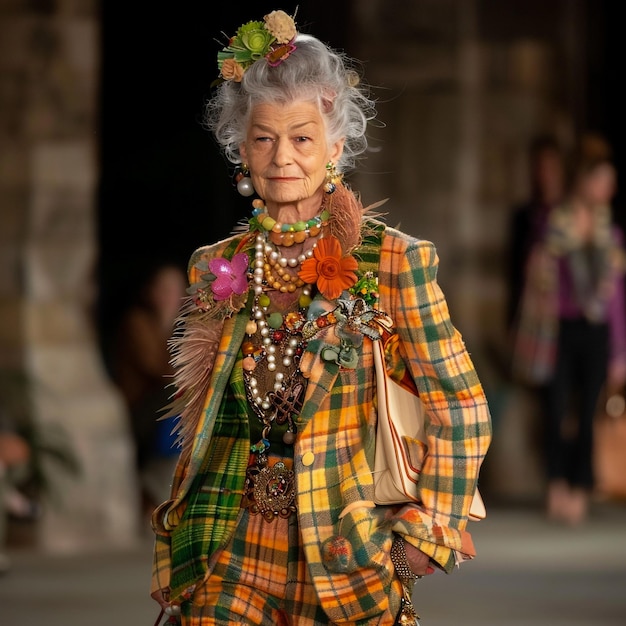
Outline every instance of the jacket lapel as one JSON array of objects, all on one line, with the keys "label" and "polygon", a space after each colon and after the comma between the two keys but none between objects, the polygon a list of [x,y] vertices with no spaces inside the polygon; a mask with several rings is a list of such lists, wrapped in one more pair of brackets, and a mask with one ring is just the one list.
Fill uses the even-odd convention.
[{"label": "jacket lapel", "polygon": [[339,372],[339,366],[333,362],[325,361],[321,356],[321,350],[325,347],[322,339],[314,339],[308,342],[307,350],[302,357],[300,368],[303,375],[308,381],[302,410],[299,417],[299,429],[304,428],[319,410],[323,402],[327,400]]},{"label": "jacket lapel", "polygon": [[201,465],[206,455],[215,422],[214,417],[218,411],[241,345],[244,339],[246,325],[249,319],[249,312],[246,307],[236,315],[226,319],[224,323],[224,328],[213,368],[213,374],[205,402],[202,415],[195,435],[189,462],[184,478],[176,495],[175,506],[181,502],[187,493],[192,481],[201,469]]}]

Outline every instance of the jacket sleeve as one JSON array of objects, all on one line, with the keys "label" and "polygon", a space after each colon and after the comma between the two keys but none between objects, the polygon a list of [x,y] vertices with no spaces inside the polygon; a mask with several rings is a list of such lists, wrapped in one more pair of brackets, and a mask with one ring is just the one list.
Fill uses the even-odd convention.
[{"label": "jacket sleeve", "polygon": [[428,450],[419,480],[421,506],[407,505],[399,513],[393,528],[408,541],[427,554],[446,571],[451,571],[460,553],[465,559],[475,556],[471,538],[465,529],[481,465],[491,440],[491,419],[484,392],[460,333],[452,324],[445,298],[437,282],[438,257],[432,243],[404,237],[384,237],[387,242],[383,249],[389,262],[383,262],[379,273],[381,304],[393,317],[400,340],[401,353],[414,380],[425,408]]},{"label": "jacket sleeve", "polygon": [[171,561],[171,548],[170,546],[171,540],[169,535],[156,535],[153,556],[152,578],[151,581],[150,594],[169,587],[170,583]]}]

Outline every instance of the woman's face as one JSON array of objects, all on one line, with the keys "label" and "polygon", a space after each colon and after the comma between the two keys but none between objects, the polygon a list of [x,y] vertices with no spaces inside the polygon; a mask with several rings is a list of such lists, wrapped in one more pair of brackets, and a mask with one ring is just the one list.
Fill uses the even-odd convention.
[{"label": "woman's face", "polygon": [[585,202],[591,205],[605,205],[610,203],[616,191],[616,177],[615,170],[611,164],[604,163],[595,167],[584,175],[581,184],[581,194]]},{"label": "woman's face", "polygon": [[175,316],[185,294],[186,284],[186,277],[184,273],[181,269],[172,266],[162,268],[155,276],[149,287],[148,295],[151,305],[160,312],[171,317]]},{"label": "woman's face", "polygon": [[239,147],[243,161],[248,166],[254,187],[259,196],[268,204],[298,203],[316,195],[325,181],[326,173],[326,164],[330,161],[337,164],[343,149],[343,139],[332,145],[328,144],[324,118],[315,104],[307,101],[298,101],[287,104],[267,103],[256,104],[252,109],[245,142]]}]

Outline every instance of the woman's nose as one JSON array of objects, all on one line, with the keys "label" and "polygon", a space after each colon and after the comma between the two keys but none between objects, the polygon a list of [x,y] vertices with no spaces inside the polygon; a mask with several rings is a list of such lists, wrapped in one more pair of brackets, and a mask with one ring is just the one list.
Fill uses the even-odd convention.
[{"label": "woman's nose", "polygon": [[292,159],[292,148],[291,144],[287,138],[279,138],[275,144],[274,157],[274,161],[277,166],[282,167],[291,163]]}]

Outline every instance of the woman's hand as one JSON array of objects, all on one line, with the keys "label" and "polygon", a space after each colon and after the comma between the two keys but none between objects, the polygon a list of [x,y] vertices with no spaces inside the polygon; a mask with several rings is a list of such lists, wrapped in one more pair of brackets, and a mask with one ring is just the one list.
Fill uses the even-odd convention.
[{"label": "woman's hand", "polygon": [[433,574],[435,570],[430,563],[430,557],[426,554],[411,544],[405,541],[404,546],[409,566],[415,575],[420,576]]},{"label": "woman's hand", "polygon": [[170,606],[169,599],[170,595],[170,591],[169,586],[168,588],[164,588],[156,591],[151,594],[151,597],[160,605],[163,610],[168,609]]}]

